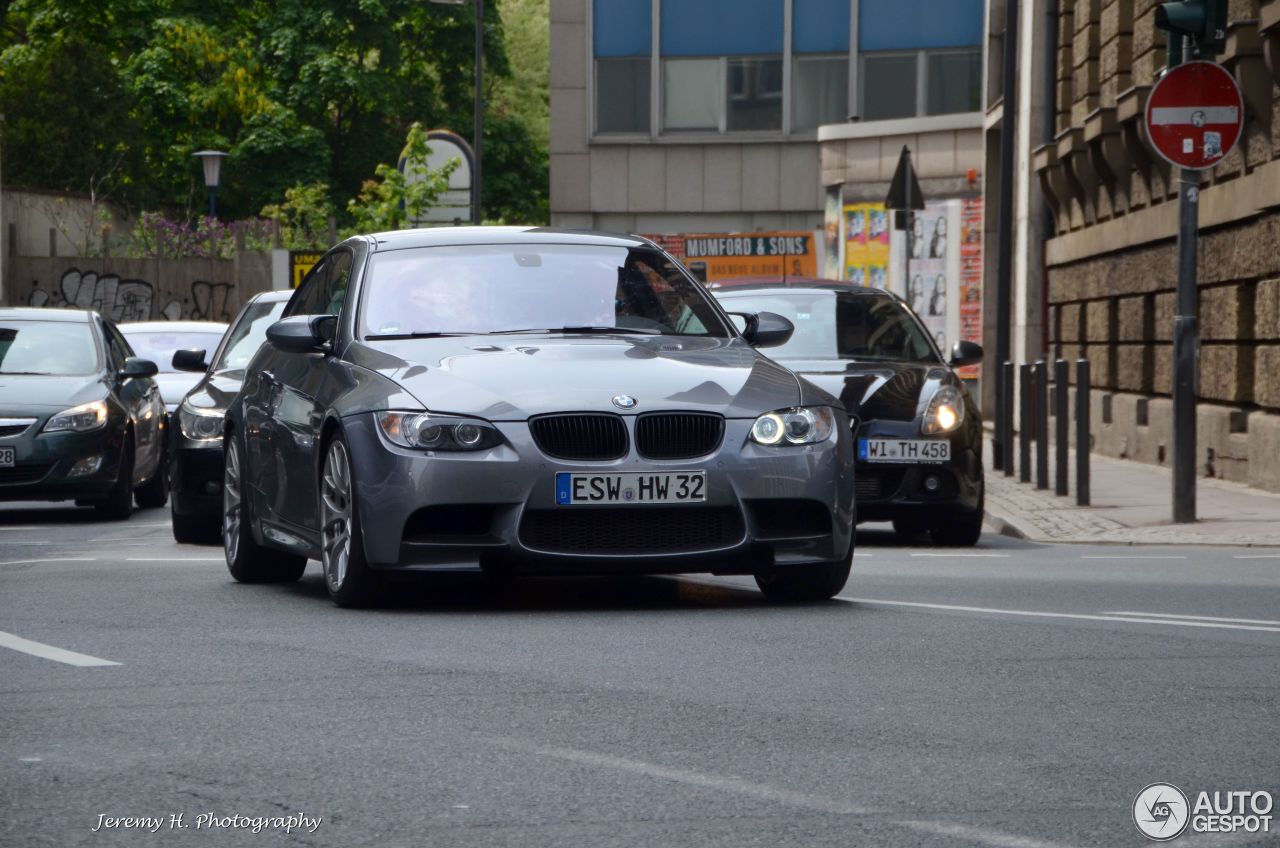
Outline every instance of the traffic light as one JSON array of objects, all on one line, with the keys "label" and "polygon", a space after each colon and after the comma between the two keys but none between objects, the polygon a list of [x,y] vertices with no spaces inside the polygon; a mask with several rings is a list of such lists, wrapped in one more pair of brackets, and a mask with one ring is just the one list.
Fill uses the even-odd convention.
[{"label": "traffic light", "polygon": [[1221,53],[1225,48],[1228,0],[1180,0],[1176,2],[1161,2],[1156,8],[1156,27],[1169,32],[1171,56],[1181,56],[1181,36],[1189,36],[1202,56],[1212,56]]}]

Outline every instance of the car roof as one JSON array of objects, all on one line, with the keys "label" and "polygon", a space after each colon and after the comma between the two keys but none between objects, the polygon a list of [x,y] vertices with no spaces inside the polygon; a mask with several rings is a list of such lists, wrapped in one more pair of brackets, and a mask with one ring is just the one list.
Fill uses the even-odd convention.
[{"label": "car roof", "polygon": [[288,301],[294,293],[295,289],[285,289],[283,290],[272,290],[256,294],[251,297],[247,303],[272,303]]},{"label": "car roof", "polygon": [[779,277],[770,281],[735,282],[728,285],[715,283],[708,286],[714,295],[731,295],[739,293],[756,293],[760,292],[777,293],[796,292],[842,294],[879,297],[894,297],[893,293],[874,287],[860,286],[845,282],[810,279],[804,282],[798,282],[790,279],[784,283]]},{"label": "car roof", "polygon": [[123,334],[136,333],[164,332],[173,333],[221,333],[225,331],[228,325],[221,322],[199,321],[145,321],[121,323],[117,326]]},{"label": "car roof", "polygon": [[15,320],[26,320],[60,322],[77,323],[86,323],[91,320],[93,312],[89,310],[54,308],[20,307],[0,308],[0,319]]},{"label": "car roof", "polygon": [[474,226],[470,227],[445,227],[410,229],[368,234],[360,237],[371,241],[375,251],[425,247],[510,244],[554,244],[629,247],[654,247],[653,242],[639,236],[588,230],[564,229],[545,227],[525,227]]}]

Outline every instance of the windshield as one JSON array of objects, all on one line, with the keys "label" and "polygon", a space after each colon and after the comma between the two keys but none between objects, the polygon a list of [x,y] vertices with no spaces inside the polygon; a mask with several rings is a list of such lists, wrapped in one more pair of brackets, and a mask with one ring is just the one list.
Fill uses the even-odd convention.
[{"label": "windshield", "polygon": [[214,350],[222,339],[222,333],[202,331],[157,332],[149,331],[131,331],[126,324],[119,327],[138,357],[154,361],[161,373],[174,373],[178,370],[172,366],[173,354],[179,350],[202,349],[208,352]]},{"label": "windshield", "polygon": [[477,334],[570,328],[622,332],[726,337],[733,334],[699,286],[658,250],[588,245],[505,244],[406,249],[375,254],[366,273],[361,324],[364,337],[372,339],[438,334]]},{"label": "windshield", "polygon": [[795,326],[795,332],[786,344],[768,351],[772,359],[809,359],[873,360],[918,363],[939,362],[937,353],[911,313],[899,300],[885,296],[798,291],[793,293],[723,293],[719,298],[729,312],[772,312],[788,318]]},{"label": "windshield", "polygon": [[278,319],[286,306],[288,300],[273,302],[256,302],[248,306],[241,315],[227,336],[226,343],[217,361],[213,363],[212,370],[216,372],[227,370],[243,370],[266,339],[267,328]]},{"label": "windshield", "polygon": [[89,322],[35,321],[2,321],[0,325],[0,374],[88,375],[99,371],[99,354]]}]

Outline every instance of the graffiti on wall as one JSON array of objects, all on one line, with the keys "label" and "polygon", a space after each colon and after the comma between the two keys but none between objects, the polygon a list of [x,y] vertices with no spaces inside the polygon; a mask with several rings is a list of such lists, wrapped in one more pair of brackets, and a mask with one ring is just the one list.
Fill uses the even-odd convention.
[{"label": "graffiti on wall", "polygon": [[[139,279],[123,279],[114,274],[72,268],[63,273],[58,285],[52,291],[42,287],[34,279],[28,301],[29,306],[96,310],[115,322],[155,320],[205,320],[229,322],[231,318],[231,283],[191,282],[187,297],[157,298],[155,288],[150,282]],[[165,300],[164,305],[157,309],[157,300]]]}]

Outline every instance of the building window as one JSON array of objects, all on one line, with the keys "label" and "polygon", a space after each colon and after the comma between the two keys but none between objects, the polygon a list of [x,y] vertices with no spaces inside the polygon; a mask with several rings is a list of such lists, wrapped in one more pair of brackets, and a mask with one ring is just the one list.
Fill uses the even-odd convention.
[{"label": "building window", "polygon": [[723,84],[721,80],[721,62],[717,59],[666,59],[663,64],[663,128],[669,130],[719,130]]},{"label": "building window", "polygon": [[938,115],[977,111],[980,107],[981,83],[981,51],[977,48],[959,50],[884,51],[863,54],[860,77],[861,89],[861,119],[869,121]]},{"label": "building window", "polygon": [[783,78],[781,58],[734,58],[727,61],[727,87],[726,128],[730,131],[778,131],[782,129]]},{"label": "building window", "polygon": [[793,59],[792,92],[793,113],[792,128],[798,131],[811,131],[824,124],[843,123],[848,117],[849,62],[847,56],[798,56]]},{"label": "building window", "polygon": [[595,132],[600,134],[617,133],[650,133],[651,98],[652,8],[649,0],[595,0],[593,22],[595,113]]},{"label": "building window", "polygon": [[650,128],[650,59],[646,58],[600,58],[596,60],[595,90],[596,94],[596,133],[648,133]]}]

